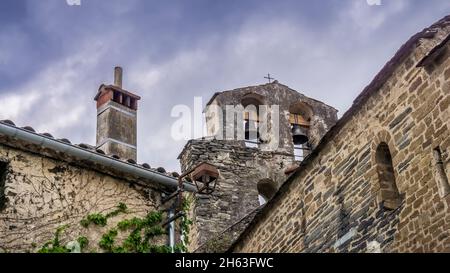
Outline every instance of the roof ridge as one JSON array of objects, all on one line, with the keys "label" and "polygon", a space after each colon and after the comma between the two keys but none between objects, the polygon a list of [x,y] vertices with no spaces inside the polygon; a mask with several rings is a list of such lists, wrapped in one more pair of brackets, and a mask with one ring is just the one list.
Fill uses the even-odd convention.
[{"label": "roof ridge", "polygon": [[251,85],[223,91],[215,92],[206,105],[207,106],[211,105],[215,98],[219,95],[230,92],[234,92],[241,91],[248,88],[255,88],[262,87],[275,84],[283,87],[301,95],[313,101],[327,106],[332,108],[337,111],[339,111],[338,109],[332,106],[327,104],[324,102],[306,95],[303,93],[294,89],[289,86],[285,84],[283,84],[276,80],[275,82],[257,85]]}]

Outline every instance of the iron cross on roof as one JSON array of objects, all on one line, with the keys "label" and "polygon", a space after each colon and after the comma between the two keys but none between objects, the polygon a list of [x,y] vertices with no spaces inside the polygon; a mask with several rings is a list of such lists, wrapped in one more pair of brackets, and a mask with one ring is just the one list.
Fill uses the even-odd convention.
[{"label": "iron cross on roof", "polygon": [[273,79],[274,80],[276,80],[269,75],[271,74],[269,74],[265,77],[263,78],[268,79],[269,83],[271,83]]}]

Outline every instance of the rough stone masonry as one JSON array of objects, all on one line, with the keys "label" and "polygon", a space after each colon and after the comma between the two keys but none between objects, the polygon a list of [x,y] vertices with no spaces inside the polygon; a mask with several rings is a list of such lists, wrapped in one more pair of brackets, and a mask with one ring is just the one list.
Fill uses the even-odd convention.
[{"label": "rough stone masonry", "polygon": [[[303,151],[305,155],[318,144],[323,135],[334,125],[337,119],[337,110],[321,102],[306,96],[276,81],[269,84],[241,88],[217,93],[213,96],[208,104],[219,106],[220,111],[226,112],[227,106],[268,105],[277,105],[280,112],[279,116],[269,114],[269,126],[278,118],[279,132],[269,130],[256,142],[257,147],[252,147],[248,140],[226,139],[219,140],[215,133],[227,130],[227,125],[239,123],[235,120],[226,120],[222,124],[216,122],[214,114],[210,116],[206,108],[206,122],[208,129],[209,137],[203,139],[191,140],[185,147],[179,157],[183,172],[202,162],[207,162],[216,166],[220,171],[220,176],[215,190],[212,195],[197,195],[193,208],[194,226],[191,233],[191,238],[190,250],[200,252],[215,252],[220,250],[213,246],[217,236],[222,237],[221,242],[217,242],[221,249],[225,246],[229,246],[244,229],[256,210],[260,207],[262,199],[267,200],[271,198],[286,179],[286,173],[298,167],[299,159],[295,157],[294,147],[308,149]],[[302,117],[300,122],[309,141],[302,145],[295,145],[292,135],[293,124],[298,116]],[[269,148],[267,143],[279,137],[279,144],[275,149]],[[240,225],[234,225],[233,231],[225,236],[223,232],[239,221]],[[234,131],[238,130],[237,126],[245,126],[240,124],[234,127]],[[228,118],[225,112],[223,116]]]},{"label": "rough stone masonry", "polygon": [[[450,133],[450,15],[435,24],[412,37],[355,100],[353,106],[337,121],[336,109],[299,93],[277,82],[218,93],[210,101],[210,105],[280,105],[280,128],[281,144],[277,150],[266,149],[265,143],[273,139],[274,135],[264,135],[256,139],[256,147],[248,147],[248,139],[242,141],[210,138],[189,141],[179,158],[184,172],[201,162],[213,163],[221,172],[213,195],[196,195],[192,209],[193,225],[190,235],[189,251],[280,252],[450,252]],[[46,242],[52,239],[57,228],[62,225],[70,225],[62,239],[65,243],[86,232],[90,241],[98,241],[99,237],[125,217],[140,217],[151,211],[174,211],[170,203],[163,204],[162,197],[175,191],[178,184],[174,174],[167,174],[163,168],[151,169],[149,164],[136,164],[136,114],[138,97],[122,88],[121,69],[116,68],[115,85],[101,85],[96,97],[98,112],[98,142],[95,147],[84,144],[75,145],[66,139],[56,139],[48,133],[40,134],[30,127],[19,128],[11,121],[0,121],[0,251],[19,252],[36,251]],[[96,212],[107,213],[112,211],[118,203],[126,203],[129,214],[116,217],[105,227],[82,230],[79,221],[88,214]],[[163,236],[162,243],[179,240],[181,235],[168,232],[169,236]],[[213,120],[210,116],[207,122],[209,132],[216,132]],[[246,117],[245,126],[258,123],[258,119]],[[305,149],[301,161],[296,158],[295,149]],[[97,245],[91,245],[88,251],[100,251]],[[294,137],[300,135],[305,142],[296,142]],[[194,191],[193,185],[186,183],[184,188]]]},{"label": "rough stone masonry", "polygon": [[236,252],[450,252],[450,193],[449,189],[450,171],[450,38],[450,15],[412,37],[397,53],[355,101],[351,108],[325,136],[301,166],[284,184],[272,200],[258,213],[245,231],[229,250]]}]

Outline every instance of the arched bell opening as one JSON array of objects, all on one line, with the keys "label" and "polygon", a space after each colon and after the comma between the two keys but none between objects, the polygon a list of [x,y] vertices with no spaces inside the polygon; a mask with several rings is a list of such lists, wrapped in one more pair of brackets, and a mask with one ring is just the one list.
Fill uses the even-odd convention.
[{"label": "arched bell opening", "polygon": [[298,102],[290,106],[289,111],[289,122],[291,127],[293,146],[294,144],[294,155],[296,161],[302,161],[309,151],[310,147],[309,143],[310,141],[310,130],[313,113],[310,107],[306,104],[302,102]]},{"label": "arched bell opening", "polygon": [[264,104],[264,97],[257,94],[248,94],[241,99],[241,104],[244,108],[243,118],[244,134],[244,139],[248,147],[257,147],[260,142],[260,137],[259,126],[260,122],[259,111],[259,107]]}]

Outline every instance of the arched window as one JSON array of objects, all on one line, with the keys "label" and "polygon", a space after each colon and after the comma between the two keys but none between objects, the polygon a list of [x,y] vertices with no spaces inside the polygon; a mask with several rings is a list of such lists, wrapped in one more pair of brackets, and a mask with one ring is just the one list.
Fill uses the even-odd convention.
[{"label": "arched window", "polygon": [[245,135],[245,140],[248,146],[253,147],[257,147],[259,140],[259,106],[264,104],[264,97],[257,94],[248,94],[242,98],[241,103],[244,108],[244,112],[243,123]]},{"label": "arched window", "polygon": [[259,202],[261,206],[268,202],[275,194],[277,191],[277,186],[275,182],[273,180],[269,179],[263,179],[258,182],[257,186],[258,192]]},{"label": "arched window", "polygon": [[306,154],[306,151],[309,151],[309,131],[311,124],[312,115],[313,115],[311,108],[303,102],[299,102],[290,106],[289,110],[290,114],[289,118],[289,122],[291,126],[294,149],[295,160],[299,161],[303,160]]},{"label": "arched window", "polygon": [[394,170],[392,162],[392,159],[389,147],[386,143],[383,142],[377,147],[376,154],[377,172],[380,185],[380,193],[382,204],[386,209],[397,209],[401,202],[401,197],[397,188]]}]

